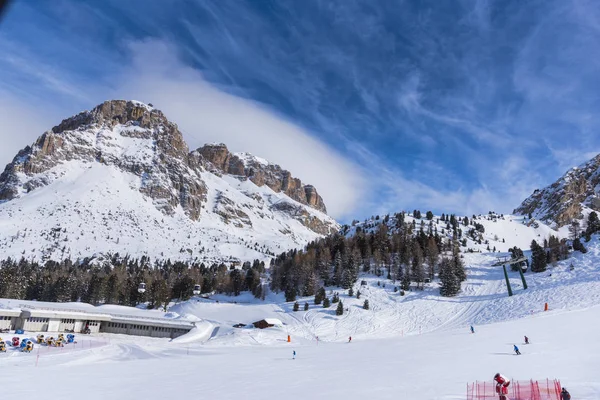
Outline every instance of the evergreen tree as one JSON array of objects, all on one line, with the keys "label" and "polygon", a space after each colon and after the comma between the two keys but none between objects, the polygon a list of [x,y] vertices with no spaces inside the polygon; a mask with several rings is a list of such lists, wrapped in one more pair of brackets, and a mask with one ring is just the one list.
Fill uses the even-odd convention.
[{"label": "evergreen tree", "polygon": [[578,220],[573,220],[569,226],[570,239],[574,240],[580,237],[581,231],[581,229],[580,224]]},{"label": "evergreen tree", "polygon": [[598,214],[594,211],[592,211],[588,216],[586,232],[589,235],[591,235],[599,231],[600,231],[600,221],[598,217]]},{"label": "evergreen tree", "polygon": [[336,315],[340,316],[343,315],[344,312],[343,303],[341,300],[338,304],[336,311]]},{"label": "evergreen tree", "polygon": [[456,295],[460,290],[460,281],[457,277],[455,273],[455,269],[451,260],[443,259],[440,265],[440,279],[441,283],[440,292],[441,295],[447,297],[452,297]]},{"label": "evergreen tree", "polygon": [[354,296],[354,292],[352,287],[350,287],[350,289],[348,291],[348,295],[349,297],[353,297]]},{"label": "evergreen tree", "polygon": [[357,290],[356,297],[358,299],[360,299],[361,294],[360,290]]},{"label": "evergreen tree", "polygon": [[322,303],[326,297],[325,289],[322,286],[317,292],[315,295],[314,302],[315,305],[318,305]]},{"label": "evergreen tree", "polygon": [[365,300],[363,304],[363,309],[368,310],[369,310],[370,307],[368,299],[365,299]]},{"label": "evergreen tree", "polygon": [[431,211],[427,211],[426,214],[426,219],[430,221],[432,220],[434,216],[432,212]]},{"label": "evergreen tree", "polygon": [[309,306],[308,302],[305,302],[304,307],[304,311],[308,311],[309,310]]},{"label": "evergreen tree", "polygon": [[331,304],[331,303],[328,297],[325,297],[323,301],[323,308],[329,308]]},{"label": "evergreen tree", "polygon": [[400,285],[401,289],[406,291],[410,289],[411,280],[409,275],[406,272],[401,279],[401,283]]},{"label": "evergreen tree", "polygon": [[285,294],[286,303],[287,302],[295,301],[297,295],[295,286],[291,285],[286,289]]},{"label": "evergreen tree", "polygon": [[579,251],[584,254],[587,253],[587,249],[585,247],[581,242],[579,238],[576,238],[573,242],[573,248],[575,251]]},{"label": "evergreen tree", "polygon": [[534,240],[533,240],[531,244],[532,260],[531,271],[537,273],[546,271],[547,263],[547,259],[546,254],[543,248]]},{"label": "evergreen tree", "polygon": [[459,284],[467,279],[465,268],[461,258],[460,257],[458,243],[454,240],[453,244],[452,265],[455,277],[458,279]]},{"label": "evergreen tree", "polygon": [[295,312],[299,311],[299,309],[300,307],[298,302],[296,301],[293,306],[293,311]]},{"label": "evergreen tree", "polygon": [[332,303],[338,303],[340,301],[339,296],[337,292],[336,291],[333,295],[332,299]]}]

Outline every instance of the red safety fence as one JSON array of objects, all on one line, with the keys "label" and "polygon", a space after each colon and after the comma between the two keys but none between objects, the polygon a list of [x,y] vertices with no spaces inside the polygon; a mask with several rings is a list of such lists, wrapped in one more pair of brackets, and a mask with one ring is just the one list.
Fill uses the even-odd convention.
[{"label": "red safety fence", "polygon": [[[507,400],[560,400],[561,385],[558,380],[545,379],[541,381],[512,381],[508,387]],[[496,382],[476,382],[472,384],[467,384],[467,400],[474,400],[499,399],[499,395],[496,390]]]}]

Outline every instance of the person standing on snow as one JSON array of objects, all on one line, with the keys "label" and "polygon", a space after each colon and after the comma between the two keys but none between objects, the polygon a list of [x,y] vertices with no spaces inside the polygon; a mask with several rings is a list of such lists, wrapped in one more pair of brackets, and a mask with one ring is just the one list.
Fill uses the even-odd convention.
[{"label": "person standing on snow", "polygon": [[563,400],[571,400],[571,396],[567,390],[563,387],[560,395],[560,399]]},{"label": "person standing on snow", "polygon": [[526,336],[524,336],[525,344],[529,344],[529,338]]},{"label": "person standing on snow", "polygon": [[518,347],[515,345],[514,346],[514,350],[516,354],[517,355],[521,355],[521,354]]},{"label": "person standing on snow", "polygon": [[293,351],[293,358],[294,360],[296,356],[296,352],[294,349]]},{"label": "person standing on snow", "polygon": [[352,338],[350,335],[348,343],[350,343],[352,339]]},{"label": "person standing on snow", "polygon": [[471,325],[470,327],[471,333],[476,333],[474,331],[474,327]]},{"label": "person standing on snow", "polygon": [[500,373],[496,373],[494,377],[494,381],[496,382],[496,393],[498,393],[500,397],[500,400],[505,400],[507,399],[506,395],[508,394],[508,387],[510,384],[510,380],[501,374]]}]

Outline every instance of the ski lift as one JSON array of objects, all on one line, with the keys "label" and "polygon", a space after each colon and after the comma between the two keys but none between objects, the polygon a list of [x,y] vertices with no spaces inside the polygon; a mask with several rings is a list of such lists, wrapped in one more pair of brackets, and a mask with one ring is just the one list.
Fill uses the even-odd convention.
[{"label": "ski lift", "polygon": [[198,284],[197,283],[194,287],[193,292],[194,295],[199,295],[201,292],[201,286]]},{"label": "ski lift", "polygon": [[146,289],[146,284],[144,283],[140,283],[138,287],[138,293],[141,293],[139,294],[145,293]]}]

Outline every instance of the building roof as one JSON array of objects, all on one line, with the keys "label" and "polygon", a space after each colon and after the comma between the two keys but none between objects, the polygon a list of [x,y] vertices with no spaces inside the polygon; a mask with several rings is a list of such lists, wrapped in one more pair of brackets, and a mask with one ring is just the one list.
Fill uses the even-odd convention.
[{"label": "building roof", "polygon": [[0,316],[13,316],[17,317],[21,315],[21,311],[20,309],[4,308],[0,308]]},{"label": "building roof", "polygon": [[278,326],[283,326],[283,324],[281,320],[274,318],[265,318],[264,321],[271,325]]},{"label": "building roof", "polygon": [[79,312],[60,310],[34,309],[24,309],[20,314],[23,318],[36,317],[48,318],[67,319],[92,320],[95,321],[110,321],[111,319],[110,315],[93,313]]}]

